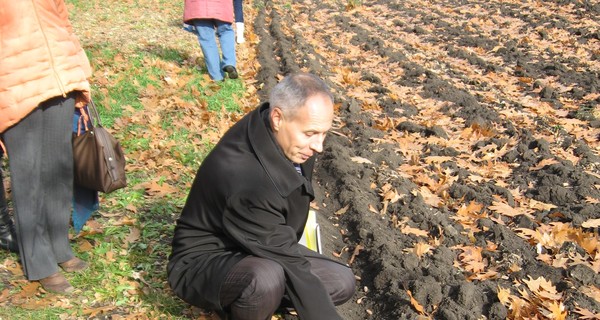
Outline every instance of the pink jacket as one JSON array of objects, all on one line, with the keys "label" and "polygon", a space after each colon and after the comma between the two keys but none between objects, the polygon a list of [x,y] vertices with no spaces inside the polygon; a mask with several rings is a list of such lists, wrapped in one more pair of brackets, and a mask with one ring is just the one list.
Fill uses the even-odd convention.
[{"label": "pink jacket", "polygon": [[90,86],[87,79],[91,74],[90,64],[69,22],[64,0],[20,0],[18,1],[2,1],[0,13],[0,133],[19,122],[41,103],[53,97],[63,96],[72,91],[81,91],[89,95]]},{"label": "pink jacket", "polygon": [[226,22],[233,23],[234,19],[233,6],[233,0],[185,0],[183,21],[187,23],[191,20],[196,19],[214,19]]}]

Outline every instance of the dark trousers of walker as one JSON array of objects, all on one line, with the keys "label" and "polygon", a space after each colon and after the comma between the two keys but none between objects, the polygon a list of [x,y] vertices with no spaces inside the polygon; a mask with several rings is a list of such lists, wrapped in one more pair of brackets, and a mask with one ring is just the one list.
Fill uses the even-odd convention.
[{"label": "dark trousers of walker", "polygon": [[28,115],[15,125],[5,131],[2,135],[8,154],[14,212],[18,238],[21,264],[28,280],[38,280],[58,272],[58,263],[64,262],[74,257],[68,238],[68,234],[72,203],[73,185],[72,129],[75,102],[74,95],[70,94],[66,97],[53,98],[42,103]]},{"label": "dark trousers of walker", "polygon": [[[272,315],[281,305],[292,305],[285,297],[285,273],[280,264],[271,260],[252,256],[247,256],[234,266],[227,275],[221,287],[220,298],[221,304],[233,320],[270,320]],[[350,268],[326,259],[307,257],[311,264],[311,272],[319,278],[329,293],[335,305],[339,305],[349,300],[355,292],[355,277]]]}]

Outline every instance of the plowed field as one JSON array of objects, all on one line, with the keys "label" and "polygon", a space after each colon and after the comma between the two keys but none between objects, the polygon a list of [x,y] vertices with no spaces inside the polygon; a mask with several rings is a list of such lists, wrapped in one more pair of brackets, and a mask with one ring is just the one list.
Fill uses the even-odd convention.
[{"label": "plowed field", "polygon": [[337,118],[318,162],[319,197],[313,206],[319,210],[326,252],[351,264],[359,279],[356,298],[339,308],[346,319],[498,319],[543,318],[570,319],[600,316],[600,247],[598,234],[600,213],[600,90],[600,4],[594,1],[376,1],[322,1],[265,1],[257,5],[250,38],[255,42],[257,62],[246,68],[247,75],[255,79],[262,99],[282,75],[299,70],[317,73],[332,86],[338,105]]}]

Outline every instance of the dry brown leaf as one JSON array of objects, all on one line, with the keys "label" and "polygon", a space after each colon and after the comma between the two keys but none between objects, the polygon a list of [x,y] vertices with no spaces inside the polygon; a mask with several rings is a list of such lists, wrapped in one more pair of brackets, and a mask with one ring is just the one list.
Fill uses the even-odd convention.
[{"label": "dry brown leaf", "polygon": [[539,201],[533,200],[535,199],[530,199],[529,202],[528,207],[535,210],[540,210],[544,211],[553,209],[557,208],[557,206],[552,204],[544,203]]},{"label": "dry brown leaf", "polygon": [[10,289],[6,288],[5,289],[4,288],[0,294],[0,303],[5,301],[10,295]]},{"label": "dry brown leaf", "polygon": [[563,320],[565,320],[568,314],[563,303],[558,301],[552,301],[545,304],[544,305],[543,310],[546,312],[543,312],[546,317],[550,319]]},{"label": "dry brown leaf", "polygon": [[40,287],[40,283],[36,281],[32,282],[28,282],[22,287],[20,292],[16,295],[15,294],[14,298],[19,299],[28,298],[32,297],[36,295],[39,287]]},{"label": "dry brown leaf", "polygon": [[83,239],[79,241],[78,242],[78,247],[79,251],[84,252],[88,252],[92,250],[93,249],[93,245],[86,239],[81,238]]},{"label": "dry brown leaf", "polygon": [[89,317],[94,318],[100,314],[102,314],[108,311],[115,309],[115,306],[103,306],[101,307],[84,309],[83,312],[83,314],[88,316]]},{"label": "dry brown leaf", "polygon": [[423,186],[419,189],[419,192],[423,198],[423,199],[425,203],[434,207],[439,207],[442,202],[442,199],[438,196],[431,192],[427,187]]},{"label": "dry brown leaf", "polygon": [[407,293],[410,298],[410,302],[411,304],[415,309],[415,310],[421,314],[424,314],[424,307],[413,297],[411,292],[410,290],[406,290]]},{"label": "dry brown leaf", "polygon": [[500,302],[501,303],[506,306],[509,304],[510,299],[511,295],[510,293],[510,289],[506,288],[501,288],[503,287],[498,286],[498,289],[497,296]]},{"label": "dry brown leaf", "polygon": [[600,202],[600,200],[597,199],[589,196],[586,196],[585,199],[586,202],[590,204],[599,204]]},{"label": "dry brown leaf", "polygon": [[433,247],[426,243],[420,242],[416,244],[414,248],[410,248],[404,249],[404,252],[408,252],[413,253],[419,257],[420,258],[429,252],[430,252]]},{"label": "dry brown leaf", "polygon": [[595,300],[599,303],[600,303],[600,288],[599,288],[595,286],[591,285],[589,286],[584,286],[580,288],[580,291],[589,297]]},{"label": "dry brown leaf", "polygon": [[132,243],[136,242],[140,238],[141,234],[141,231],[137,228],[135,227],[131,227],[130,230],[129,234],[124,238],[124,246],[127,247]]},{"label": "dry brown leaf", "polygon": [[444,156],[427,156],[429,157],[425,157],[424,159],[427,164],[438,163],[438,164],[441,163],[448,161],[452,161],[453,159],[452,157]]},{"label": "dry brown leaf", "polygon": [[600,313],[595,313],[595,314],[591,311],[580,307],[576,307],[574,311],[576,313],[580,315],[581,316],[577,318],[579,319],[600,319]]},{"label": "dry brown leaf", "polygon": [[347,205],[342,208],[341,208],[334,213],[334,214],[339,216],[340,215],[344,215],[342,214],[346,213],[349,208],[349,205]]},{"label": "dry brown leaf", "polygon": [[372,205],[370,203],[368,208],[370,212],[379,214],[379,211]]},{"label": "dry brown leaf", "polygon": [[373,163],[369,160],[365,158],[357,156],[349,158],[353,161],[353,162],[361,164],[371,164]]},{"label": "dry brown leaf", "polygon": [[600,218],[598,219],[590,219],[582,223],[582,227],[587,228],[595,228],[600,227]]},{"label": "dry brown leaf", "polygon": [[499,273],[495,270],[490,269],[483,272],[481,272],[468,276],[467,279],[471,281],[476,280],[482,281],[483,280],[495,279],[499,277]]},{"label": "dry brown leaf", "polygon": [[530,171],[536,171],[541,169],[548,165],[559,163],[557,160],[551,158],[549,159],[544,159],[540,161],[537,165],[529,168]]},{"label": "dry brown leaf", "polygon": [[530,209],[522,208],[514,208],[507,204],[502,202],[497,201],[493,201],[491,206],[488,208],[502,215],[510,217],[515,217],[520,215],[524,215],[532,219],[533,221],[534,217],[530,214],[531,210]]},{"label": "dry brown leaf", "polygon": [[399,230],[404,234],[412,234],[417,236],[428,237],[429,233],[426,231],[408,226],[404,226]]},{"label": "dry brown leaf", "polygon": [[351,265],[355,259],[359,254],[362,249],[364,249],[364,248],[361,244],[357,245],[353,251],[351,258],[349,260],[348,264]]},{"label": "dry brown leaf", "polygon": [[11,273],[12,275],[17,276],[21,276],[24,274],[20,264],[16,261],[9,258],[8,258],[2,263],[2,267]]},{"label": "dry brown leaf", "polygon": [[557,292],[556,288],[552,284],[551,282],[542,277],[535,279],[528,277],[530,279],[524,279],[523,281],[532,292],[537,295],[545,299],[550,300],[558,300],[562,299],[562,294]]},{"label": "dry brown leaf", "polygon": [[398,194],[396,189],[392,189],[394,190],[389,190],[382,195],[384,201],[388,201],[390,203],[394,203],[398,201],[400,198],[401,200],[403,196],[402,196]]}]

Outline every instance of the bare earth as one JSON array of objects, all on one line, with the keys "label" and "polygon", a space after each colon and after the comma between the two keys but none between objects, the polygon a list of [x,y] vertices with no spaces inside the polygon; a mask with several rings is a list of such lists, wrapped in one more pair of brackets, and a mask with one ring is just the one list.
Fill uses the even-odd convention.
[{"label": "bare earth", "polygon": [[325,153],[319,158],[317,176],[320,194],[314,206],[319,209],[327,253],[351,264],[359,279],[355,299],[338,308],[346,319],[437,319],[574,318],[600,316],[600,259],[598,229],[600,214],[599,127],[600,78],[599,3],[590,1],[402,1],[370,0],[353,9],[334,1],[264,1],[253,22],[258,63],[257,83],[263,84],[262,99],[282,74],[301,70],[319,74],[333,87],[339,107],[334,132],[328,136]]}]

